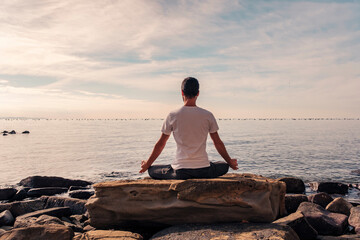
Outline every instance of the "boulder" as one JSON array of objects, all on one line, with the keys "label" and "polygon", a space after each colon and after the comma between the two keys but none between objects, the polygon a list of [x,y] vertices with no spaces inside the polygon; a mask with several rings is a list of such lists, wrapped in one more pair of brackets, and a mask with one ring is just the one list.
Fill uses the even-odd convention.
[{"label": "boulder", "polygon": [[16,132],[17,131],[13,130],[8,133],[10,134],[16,134]]},{"label": "boulder", "polygon": [[48,225],[34,225],[29,227],[23,228],[15,228],[0,235],[0,240],[18,240],[22,239],[31,240],[70,240],[73,238],[74,234],[72,229],[68,227],[62,225],[56,224],[50,224]]},{"label": "boulder", "polygon": [[319,205],[323,207],[324,209],[331,201],[332,203],[333,199],[329,194],[322,192],[320,193],[318,193],[310,195],[308,197],[309,202],[311,202]]},{"label": "boulder", "polygon": [[17,190],[13,188],[2,188],[4,189],[0,189],[0,201],[3,200],[9,200],[16,194]]},{"label": "boulder", "polygon": [[360,234],[355,234],[357,235],[351,234],[347,234],[349,235],[333,236],[318,236],[317,240],[360,240]]},{"label": "boulder", "polygon": [[59,207],[55,208],[52,208],[40,210],[22,215],[15,219],[18,220],[19,218],[38,217],[44,215],[54,216],[60,218],[64,216],[69,216],[71,215],[70,208],[68,207]]},{"label": "boulder", "polygon": [[297,209],[302,202],[307,202],[308,200],[307,196],[303,194],[290,194],[292,195],[286,194],[285,197],[285,207],[288,214],[296,212]]},{"label": "boulder", "polygon": [[88,187],[74,186],[70,186],[69,191],[82,190],[90,190],[90,188]]},{"label": "boulder", "polygon": [[9,210],[13,215],[15,217],[32,212],[39,210],[42,210],[45,206],[45,202],[39,199],[35,199],[37,200],[29,200],[14,202],[10,203],[0,204],[0,211]]},{"label": "boulder", "polygon": [[74,237],[73,239],[76,240],[81,240],[85,239],[90,240],[108,239],[115,240],[117,239],[122,240],[142,240],[143,238],[142,236],[136,233],[134,233],[126,231],[106,230],[92,230],[94,231],[89,231],[80,235]]},{"label": "boulder", "polygon": [[308,202],[304,202],[299,205],[298,211],[301,211],[311,225],[319,234],[324,235],[339,235],[343,234],[347,226],[347,222],[348,218],[346,215],[337,213],[332,213],[326,210],[320,206],[316,204]]},{"label": "boulder", "polygon": [[165,229],[155,234],[150,240],[177,240],[192,239],[201,240],[218,239],[220,240],[225,239],[248,240],[272,239],[281,240],[297,240],[299,239],[295,232],[289,226],[273,224],[261,224],[239,223],[230,223],[224,224],[213,224],[209,225],[205,224],[190,224],[173,226]]},{"label": "boulder", "polygon": [[15,222],[14,224],[14,228],[21,228],[28,227],[34,225],[42,225],[55,224],[64,225],[64,224],[59,218],[52,216],[46,215],[42,215],[38,217],[25,217],[27,218],[22,217],[18,217]]},{"label": "boulder", "polygon": [[93,194],[94,196],[94,191],[88,190],[74,190],[69,192],[69,196],[72,198],[85,199],[89,199]]},{"label": "boulder", "polygon": [[90,224],[97,228],[113,226],[120,226],[129,221],[146,222],[165,224],[231,222],[245,220],[255,222],[272,222],[280,215],[284,215],[285,211],[284,199],[285,195],[285,183],[275,180],[251,174],[229,174],[213,179],[164,180],[145,179],[139,180],[124,180],[94,184],[96,194],[88,200],[86,206],[90,216]]},{"label": "boulder", "polygon": [[30,132],[26,130],[27,131],[23,131],[22,134],[29,134]]},{"label": "boulder", "polygon": [[291,227],[297,234],[301,240],[311,240],[316,239],[316,238],[318,234],[316,230],[312,227],[304,216],[301,212],[295,212],[283,218],[277,220],[272,223],[286,225]]},{"label": "boulder", "polygon": [[304,193],[305,191],[305,186],[304,182],[300,179],[299,178],[287,177],[282,177],[284,178],[280,178],[277,180],[285,182],[286,186],[286,193]]},{"label": "boulder", "polygon": [[320,184],[319,182],[318,191],[321,192],[325,192],[329,194],[344,194],[348,193],[348,185],[336,182],[321,182]]},{"label": "boulder", "polygon": [[7,133],[3,133],[3,136],[8,136],[8,134]]},{"label": "boulder", "polygon": [[19,189],[13,197],[12,197],[11,201],[20,201],[26,198],[27,198],[27,193],[24,189],[20,189],[20,191]]},{"label": "boulder", "polygon": [[350,211],[353,206],[353,205],[341,197],[337,197],[339,198],[336,198],[326,206],[326,210],[327,210],[331,212],[344,214],[348,216],[350,215]]},{"label": "boulder", "polygon": [[85,205],[87,201],[85,200],[64,197],[52,196],[48,197],[46,196],[39,198],[45,202],[45,208],[62,207],[69,207],[72,215],[79,214],[85,214],[87,210],[85,206]]},{"label": "boulder", "polygon": [[68,190],[67,188],[57,187],[46,187],[42,188],[33,188],[28,191],[27,194],[28,197],[37,197],[46,196],[50,196],[67,192]]},{"label": "boulder", "polygon": [[76,180],[66,179],[61,177],[41,176],[31,176],[21,180],[19,184],[22,186],[34,188],[53,187],[61,187],[68,188],[71,186],[87,186],[92,184],[93,183],[87,181],[81,180]]},{"label": "boulder", "polygon": [[6,210],[0,213],[0,226],[8,225],[9,226],[13,224],[15,219],[14,218],[12,214],[9,210]]},{"label": "boulder", "polygon": [[349,224],[355,228],[355,232],[360,234],[360,206],[356,207],[353,207],[351,210],[350,216],[349,219]]}]

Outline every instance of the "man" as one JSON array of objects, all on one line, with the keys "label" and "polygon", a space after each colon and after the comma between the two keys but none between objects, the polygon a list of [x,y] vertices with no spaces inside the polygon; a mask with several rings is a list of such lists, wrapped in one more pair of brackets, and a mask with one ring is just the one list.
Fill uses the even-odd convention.
[{"label": "man", "polygon": [[[147,161],[142,161],[140,173],[144,173],[147,169],[149,174],[153,179],[178,179],[201,178],[214,178],[227,173],[229,166],[234,170],[238,169],[237,160],[230,157],[224,145],[217,132],[219,128],[215,119],[212,113],[196,106],[196,101],[199,95],[199,84],[197,79],[189,77],[183,80],[181,88],[184,106],[177,110],[170,113],[163,124],[161,137],[155,145],[151,155]],[[172,131],[177,147],[176,157],[171,165],[156,165],[152,166],[153,163],[161,153],[166,144]],[[209,133],[218,152],[226,162],[209,162],[206,150],[206,142],[208,133]]]}]

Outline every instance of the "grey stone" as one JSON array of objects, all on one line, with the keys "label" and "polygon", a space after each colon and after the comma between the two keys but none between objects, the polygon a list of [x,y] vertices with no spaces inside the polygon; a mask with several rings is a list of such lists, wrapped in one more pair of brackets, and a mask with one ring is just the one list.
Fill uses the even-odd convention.
[{"label": "grey stone", "polygon": [[4,189],[0,189],[0,201],[3,200],[9,200],[16,194],[17,190],[13,188],[2,188]]},{"label": "grey stone", "polygon": [[13,224],[15,219],[14,218],[12,214],[9,210],[6,210],[0,213],[0,226],[8,225],[12,225]]},{"label": "grey stone", "polygon": [[46,201],[45,208],[62,207],[69,207],[72,215],[80,214],[85,214],[87,210],[85,206],[87,202],[86,200],[77,199],[64,197],[53,196],[47,197],[48,196],[44,196],[39,199],[42,199],[45,203]]},{"label": "grey stone", "polygon": [[154,240],[177,240],[192,239],[201,240],[218,239],[220,240],[225,239],[248,240],[272,239],[283,240],[298,240],[299,238],[295,232],[293,231],[291,227],[285,225],[271,224],[257,224],[235,223],[229,223],[227,224],[192,224],[178,225],[167,228],[155,234],[151,239]]},{"label": "grey stone", "polygon": [[88,187],[75,186],[71,186],[69,189],[69,191],[82,190],[90,190],[90,188]]},{"label": "grey stone", "polygon": [[82,180],[76,180],[66,179],[61,177],[43,176],[32,176],[21,180],[19,184],[22,186],[34,188],[53,187],[63,187],[68,188],[71,186],[87,186],[92,184],[91,182]]},{"label": "grey stone", "polygon": [[13,197],[12,197],[11,201],[20,201],[26,198],[27,198],[27,193],[24,189],[20,189],[20,191],[19,189]]},{"label": "grey stone", "polygon": [[69,192],[69,196],[73,198],[84,199],[89,199],[93,194],[94,196],[94,191],[90,190],[74,190]]},{"label": "grey stone", "polygon": [[311,202],[319,205],[323,207],[324,209],[331,201],[332,203],[333,199],[329,194],[322,192],[320,193],[318,193],[310,195],[308,197],[309,202]]},{"label": "grey stone", "polygon": [[277,220],[272,223],[279,224],[281,224],[289,226],[295,231],[301,240],[309,240],[316,239],[317,235],[318,235],[317,231],[313,228],[301,212],[296,212],[294,213],[289,215],[283,218]]},{"label": "grey stone", "polygon": [[307,202],[308,200],[307,196],[303,194],[286,194],[285,197],[285,207],[288,214],[294,213],[302,202]]},{"label": "grey stone", "polygon": [[301,179],[292,177],[285,177],[277,179],[286,183],[286,193],[304,193],[305,191],[305,185],[303,181]]},{"label": "grey stone", "polygon": [[348,216],[350,215],[350,211],[353,206],[353,205],[341,197],[339,197],[335,199],[326,206],[326,210],[330,211],[331,212],[344,214]]},{"label": "grey stone", "polygon": [[68,190],[67,188],[55,187],[46,187],[42,188],[33,188],[28,191],[27,194],[28,197],[37,197],[46,196],[50,196],[67,192]]},{"label": "grey stone", "polygon": [[321,235],[339,235],[343,234],[348,224],[347,222],[348,218],[346,215],[337,213],[332,213],[326,210],[319,205],[312,203],[308,202],[304,202],[299,205],[298,211],[301,211],[313,228]]},{"label": "grey stone", "polygon": [[0,204],[0,211],[9,210],[13,215],[15,217],[35,211],[44,209],[45,203],[45,201],[38,199],[34,200],[30,200],[20,201],[10,203]]}]

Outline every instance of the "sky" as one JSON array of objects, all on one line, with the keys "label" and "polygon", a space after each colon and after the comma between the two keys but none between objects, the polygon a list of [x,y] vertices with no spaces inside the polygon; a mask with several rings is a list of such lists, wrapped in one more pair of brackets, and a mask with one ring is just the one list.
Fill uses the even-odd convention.
[{"label": "sky", "polygon": [[197,105],[213,112],[216,117],[250,118],[315,117],[360,117],[360,1],[339,1],[231,0],[92,0],[2,0],[0,7],[0,117],[90,118],[163,118],[172,110],[181,107],[182,103],[180,88],[182,80],[189,76],[196,77],[200,83],[200,94]]}]

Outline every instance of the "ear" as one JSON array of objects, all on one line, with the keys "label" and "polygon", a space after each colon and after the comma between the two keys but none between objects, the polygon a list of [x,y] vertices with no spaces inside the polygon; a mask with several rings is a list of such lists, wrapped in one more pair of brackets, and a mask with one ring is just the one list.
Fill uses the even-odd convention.
[{"label": "ear", "polygon": [[199,90],[196,96],[198,97],[200,92]]},{"label": "ear", "polygon": [[181,90],[182,96],[184,96],[184,92],[182,91]]}]

